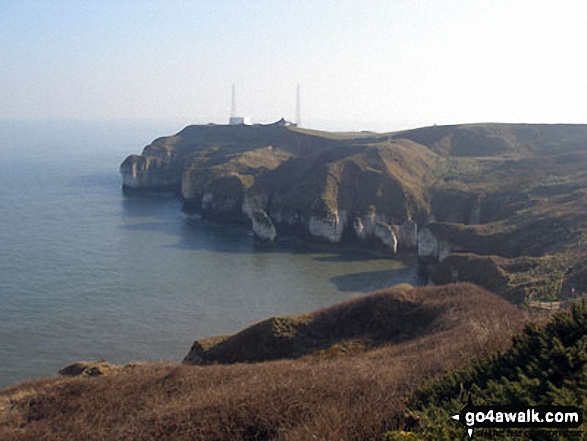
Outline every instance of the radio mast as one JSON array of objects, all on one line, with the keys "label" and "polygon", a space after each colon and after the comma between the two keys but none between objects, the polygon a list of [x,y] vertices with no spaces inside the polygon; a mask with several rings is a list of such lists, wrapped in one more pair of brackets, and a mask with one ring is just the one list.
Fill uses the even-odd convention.
[{"label": "radio mast", "polygon": [[296,123],[299,128],[301,125],[301,108],[300,89],[300,85],[298,82],[297,86],[296,101]]},{"label": "radio mast", "polygon": [[231,112],[229,120],[229,125],[251,125],[251,119],[248,117],[241,117],[237,116],[236,105],[236,93],[235,86],[236,85],[232,84],[232,99]]},{"label": "radio mast", "polygon": [[232,99],[231,112],[230,116],[231,118],[235,118],[236,116],[236,99],[235,84],[232,84]]}]

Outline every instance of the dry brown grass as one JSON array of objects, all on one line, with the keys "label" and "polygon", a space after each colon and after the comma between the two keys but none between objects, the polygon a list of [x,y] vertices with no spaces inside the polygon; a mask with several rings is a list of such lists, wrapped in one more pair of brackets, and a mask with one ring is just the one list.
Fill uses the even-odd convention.
[{"label": "dry brown grass", "polygon": [[[383,345],[368,351],[351,351],[345,355],[332,357],[308,356],[301,359],[227,365],[193,366],[158,363],[137,364],[112,376],[53,378],[24,383],[0,392],[0,440],[211,440],[358,440],[381,439],[384,432],[394,426],[395,417],[403,411],[405,398],[422,382],[462,364],[477,355],[507,347],[512,336],[529,317],[510,303],[473,285],[461,284],[428,288],[388,290],[367,297],[391,298],[397,296],[436,310],[435,317],[424,332],[400,343]],[[336,321],[346,314],[348,302],[316,313]],[[349,302],[356,307],[364,300]]]}]

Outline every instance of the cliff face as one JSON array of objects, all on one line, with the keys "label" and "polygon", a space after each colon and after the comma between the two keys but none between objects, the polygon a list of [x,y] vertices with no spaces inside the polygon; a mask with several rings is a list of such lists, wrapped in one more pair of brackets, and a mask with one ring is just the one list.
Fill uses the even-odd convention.
[{"label": "cliff face", "polygon": [[204,218],[250,225],[258,239],[272,241],[284,233],[335,244],[345,240],[384,250],[391,254],[414,247],[422,259],[432,264],[457,251],[514,258],[520,256],[567,255],[569,250],[580,253],[587,234],[587,125],[545,125],[489,124],[431,127],[389,134],[331,133],[303,130],[274,124],[249,126],[190,126],[173,136],[158,139],[144,149],[143,154],[129,156],[121,166],[124,188],[138,190],[169,190],[181,192],[185,211],[200,213]]},{"label": "cliff face", "polygon": [[131,155],[122,163],[120,169],[123,180],[123,189],[130,190],[171,191],[179,191],[181,179],[177,175],[177,167],[172,166],[169,161],[166,161],[154,156],[145,156]]}]

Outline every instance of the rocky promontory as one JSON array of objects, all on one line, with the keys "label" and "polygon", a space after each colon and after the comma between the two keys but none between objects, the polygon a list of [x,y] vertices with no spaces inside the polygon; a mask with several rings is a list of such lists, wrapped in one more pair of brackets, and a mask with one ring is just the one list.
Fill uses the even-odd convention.
[{"label": "rocky promontory", "polygon": [[[423,262],[433,265],[455,252],[512,259],[525,256],[545,260],[547,269],[570,274],[583,269],[587,220],[587,125],[484,124],[428,127],[401,132],[378,134],[370,132],[350,133],[321,132],[292,127],[282,120],[270,125],[209,125],[189,126],[173,136],[159,138],[145,148],[142,155],[131,155],[122,164],[123,187],[127,192],[171,191],[181,195],[185,210],[211,220],[249,225],[258,240],[271,242],[286,234],[332,244],[343,242],[383,250],[390,254],[413,248]],[[509,277],[510,284],[520,282],[529,293],[527,278]]]},{"label": "rocky promontory", "polygon": [[425,222],[428,212],[423,181],[431,175],[435,154],[426,147],[404,139],[395,140],[383,135],[340,135],[290,128],[280,122],[271,125],[239,126],[189,126],[174,136],[158,139],[144,149],[143,154],[129,156],[121,166],[124,189],[138,191],[176,191],[182,195],[185,210],[215,221],[249,224],[259,239],[272,241],[281,234],[292,234],[330,243],[352,240],[363,243],[374,243],[394,254],[398,248],[412,248],[416,246],[417,222]]}]

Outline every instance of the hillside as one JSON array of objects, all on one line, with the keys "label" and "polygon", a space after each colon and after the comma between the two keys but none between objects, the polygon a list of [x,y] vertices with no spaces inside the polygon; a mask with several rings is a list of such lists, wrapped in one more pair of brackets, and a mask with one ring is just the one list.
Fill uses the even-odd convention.
[{"label": "hillside", "polygon": [[[396,429],[407,399],[425,379],[435,378],[447,371],[462,366],[473,357],[507,348],[512,334],[519,331],[529,316],[506,301],[473,285],[459,284],[424,288],[400,287],[383,291],[302,316],[314,333],[263,325],[277,321],[263,322],[224,340],[229,346],[207,353],[213,360],[233,363],[236,359],[225,359],[239,346],[238,358],[251,360],[258,353],[263,358],[276,358],[272,349],[277,340],[291,340],[293,350],[283,350],[279,355],[280,360],[205,366],[176,365],[161,363],[133,364],[115,369],[103,363],[84,371],[79,365],[69,368],[66,373],[82,375],[31,381],[0,391],[0,440],[151,440],[278,440],[341,439],[381,440],[386,430]],[[278,322],[282,324],[299,324],[300,317],[283,317]],[[262,355],[259,342],[266,342],[270,351]]]},{"label": "hillside", "polygon": [[[335,305],[305,315],[273,317],[255,324],[236,334],[206,338],[195,343],[183,362],[190,364],[257,362],[285,358],[294,359],[312,355],[326,356],[341,353],[366,350],[389,344],[397,345],[423,337],[429,337],[458,329],[463,332],[470,323],[464,323],[467,315],[481,327],[491,326],[492,317],[482,317],[477,315],[482,304],[494,301],[492,297],[486,298],[481,290],[469,284],[458,287],[454,285],[444,288],[414,288],[408,285],[399,285],[390,290],[378,292]],[[515,308],[507,308],[510,314]]]},{"label": "hillside", "polygon": [[[428,127],[393,133],[332,133],[293,128],[281,122],[269,125],[239,126],[189,126],[174,136],[159,138],[145,148],[142,155],[129,156],[121,166],[124,190],[137,192],[167,190],[181,193],[185,210],[216,221],[249,224],[258,240],[274,241],[287,234],[334,244],[345,241],[364,247],[377,248],[389,254],[417,251],[422,262],[432,265],[454,252],[509,259],[528,258],[532,265],[503,265],[508,282],[498,292],[523,301],[530,299],[556,299],[587,291],[587,284],[572,282],[587,265],[587,125],[478,124]],[[448,272],[437,280],[476,281],[461,261],[456,279],[449,265],[440,266]]]}]

